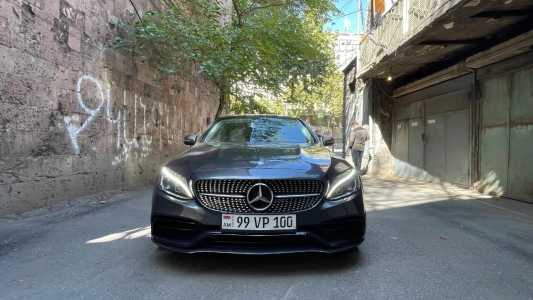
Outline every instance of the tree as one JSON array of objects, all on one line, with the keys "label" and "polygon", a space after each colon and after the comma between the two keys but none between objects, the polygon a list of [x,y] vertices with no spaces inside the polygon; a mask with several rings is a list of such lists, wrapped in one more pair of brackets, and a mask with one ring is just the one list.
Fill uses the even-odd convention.
[{"label": "tree", "polygon": [[229,111],[240,114],[284,114],[297,117],[311,122],[313,126],[322,130],[326,130],[326,134],[339,134],[338,129],[342,127],[343,109],[343,75],[337,71],[333,71],[328,73],[324,80],[323,84],[306,88],[301,82],[285,89],[280,95],[276,96],[255,95],[241,99],[230,98],[229,103]]},{"label": "tree", "polygon": [[285,103],[278,98],[255,97],[251,98],[246,98],[238,99],[231,97],[228,104],[228,110],[233,113],[240,114],[268,114],[283,115],[285,112],[284,105]]},{"label": "tree", "polygon": [[183,66],[196,66],[205,78],[214,82],[221,92],[221,103],[217,115],[221,112],[230,98],[239,101],[250,98],[250,86],[273,95],[279,94],[288,86],[298,83],[307,89],[321,84],[333,65],[330,36],[322,31],[322,27],[336,10],[331,0],[232,0],[232,7],[229,24],[221,24],[220,6],[213,0],[202,0],[174,1],[166,0],[167,6],[164,10],[146,12],[141,21],[136,24],[135,35],[128,37],[123,37],[117,40],[118,47],[126,48],[142,56],[166,74],[189,73],[191,69]]},{"label": "tree", "polygon": [[325,125],[330,122],[334,123],[327,125],[339,126],[342,120],[343,108],[343,77],[341,73],[337,71],[331,71],[326,74],[322,84],[310,87],[306,87],[301,83],[296,83],[286,90],[280,97],[282,102],[288,103],[291,108],[288,114],[301,117],[314,116],[315,123]]}]

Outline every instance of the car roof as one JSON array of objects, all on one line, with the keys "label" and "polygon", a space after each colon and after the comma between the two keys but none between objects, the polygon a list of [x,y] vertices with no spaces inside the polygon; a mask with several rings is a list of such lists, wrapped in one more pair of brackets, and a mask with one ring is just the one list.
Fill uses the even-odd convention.
[{"label": "car roof", "polygon": [[293,120],[300,120],[299,118],[295,117],[277,115],[269,114],[259,114],[255,115],[251,114],[244,114],[240,115],[229,115],[218,117],[217,120],[228,119],[247,118],[253,119],[257,118],[275,118]]}]

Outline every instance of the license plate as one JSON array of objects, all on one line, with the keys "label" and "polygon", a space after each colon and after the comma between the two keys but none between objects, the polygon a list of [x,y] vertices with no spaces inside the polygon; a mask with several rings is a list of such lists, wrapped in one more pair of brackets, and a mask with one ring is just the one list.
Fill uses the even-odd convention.
[{"label": "license plate", "polygon": [[222,230],[231,231],[285,231],[296,230],[296,215],[248,215],[226,214],[222,214],[222,224],[221,226]]}]

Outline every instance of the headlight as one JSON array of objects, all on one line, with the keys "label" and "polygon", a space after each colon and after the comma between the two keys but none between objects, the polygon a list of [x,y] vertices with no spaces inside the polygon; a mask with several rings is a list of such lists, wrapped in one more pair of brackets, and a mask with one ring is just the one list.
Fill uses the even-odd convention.
[{"label": "headlight", "polygon": [[348,196],[361,189],[361,185],[360,178],[357,173],[353,168],[352,170],[341,174],[329,181],[329,188],[326,197],[329,200],[335,200],[343,198]]},{"label": "headlight", "polygon": [[180,199],[189,200],[193,198],[192,193],[187,183],[187,180],[181,175],[177,173],[166,167],[163,167],[161,172],[160,181],[160,188],[165,192],[171,195]]}]

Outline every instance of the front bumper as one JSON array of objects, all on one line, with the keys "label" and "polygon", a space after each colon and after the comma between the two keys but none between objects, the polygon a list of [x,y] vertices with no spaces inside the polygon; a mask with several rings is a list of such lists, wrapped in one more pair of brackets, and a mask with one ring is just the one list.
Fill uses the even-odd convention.
[{"label": "front bumper", "polygon": [[179,201],[156,188],[153,195],[151,223],[152,238],[153,242],[164,248],[183,253],[221,253],[256,254],[276,254],[309,252],[324,253],[332,253],[345,251],[355,248],[364,240],[366,220],[361,193],[357,193],[348,198],[332,202],[324,201],[311,210],[297,213],[297,230],[289,233],[229,233],[221,231],[221,213],[206,209],[195,201]]}]

